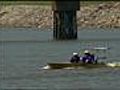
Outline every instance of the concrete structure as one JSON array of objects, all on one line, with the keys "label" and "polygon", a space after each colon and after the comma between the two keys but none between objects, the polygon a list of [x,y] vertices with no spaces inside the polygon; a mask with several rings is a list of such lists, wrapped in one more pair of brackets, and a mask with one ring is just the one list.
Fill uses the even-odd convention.
[{"label": "concrete structure", "polygon": [[76,15],[76,11],[79,10],[80,4],[79,5],[79,0],[62,1],[58,0],[58,1],[56,0],[54,1],[53,2],[53,10],[54,20],[53,24],[54,22],[53,26],[54,24],[53,28],[54,26],[53,35],[54,39],[61,40],[73,39],[77,39],[77,26]]}]

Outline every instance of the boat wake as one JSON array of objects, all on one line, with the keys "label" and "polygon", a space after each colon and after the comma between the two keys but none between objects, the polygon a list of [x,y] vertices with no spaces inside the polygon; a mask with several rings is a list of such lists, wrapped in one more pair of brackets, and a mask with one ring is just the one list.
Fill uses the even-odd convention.
[{"label": "boat wake", "polygon": [[48,65],[45,66],[40,69],[48,70],[46,69],[50,69],[52,68]]},{"label": "boat wake", "polygon": [[110,67],[114,67],[112,68],[116,67],[120,67],[120,62],[110,62],[112,63],[107,63],[106,66]]},{"label": "boat wake", "polygon": [[[52,68],[48,65],[45,66],[41,68],[41,69],[45,70],[54,69]],[[78,68],[74,67],[66,67],[61,69],[81,69],[83,67],[76,67]]]}]

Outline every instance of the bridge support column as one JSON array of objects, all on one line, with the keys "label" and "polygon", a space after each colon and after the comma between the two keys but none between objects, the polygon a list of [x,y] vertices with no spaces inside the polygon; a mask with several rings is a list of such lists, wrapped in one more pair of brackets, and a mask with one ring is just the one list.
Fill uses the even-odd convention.
[{"label": "bridge support column", "polygon": [[55,39],[77,39],[77,30],[76,15],[76,11],[59,11],[61,12],[57,11],[54,11],[54,22],[53,35]]},{"label": "bridge support column", "polygon": [[54,5],[55,7],[53,9],[54,20],[53,25],[53,38],[59,40],[75,39],[77,39],[77,27],[76,14],[76,10],[78,10],[79,6],[79,2],[77,1],[78,2],[74,1],[73,2],[71,1],[56,1]]}]

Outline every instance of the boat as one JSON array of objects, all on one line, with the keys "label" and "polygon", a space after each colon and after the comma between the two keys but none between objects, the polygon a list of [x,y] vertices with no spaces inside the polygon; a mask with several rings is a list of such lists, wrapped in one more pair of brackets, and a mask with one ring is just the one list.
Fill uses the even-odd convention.
[{"label": "boat", "polygon": [[67,62],[63,62],[61,63],[48,63],[47,68],[54,69],[58,69],[71,68],[78,68],[82,67],[87,68],[93,68],[106,67],[106,64],[102,62],[100,63],[95,64],[91,64],[77,63],[71,63]]},{"label": "boat", "polygon": [[59,62],[55,63],[48,63],[47,66],[44,66],[43,69],[67,69],[67,68],[71,69],[84,68],[90,69],[95,68],[100,68],[113,67],[111,68],[116,67],[120,67],[120,62],[114,62],[110,63],[100,62],[96,64],[91,64],[77,63],[63,62]]},{"label": "boat", "polygon": [[[88,64],[88,63],[85,64],[81,62],[77,63],[63,62],[58,62],[50,63],[46,63],[48,64],[41,69],[67,69],[65,68],[69,69],[68,68],[72,69],[73,67],[73,69],[80,68],[89,68],[87,69],[96,68],[102,68],[106,67],[104,68],[109,67],[113,67],[111,68],[116,67],[120,67],[120,62],[101,62],[103,61],[96,63],[92,64]],[[109,47],[95,47],[90,49],[95,50],[101,51],[102,49],[104,51],[110,49]],[[106,59],[106,57],[104,56],[100,56],[102,57],[98,57],[98,59]]]}]

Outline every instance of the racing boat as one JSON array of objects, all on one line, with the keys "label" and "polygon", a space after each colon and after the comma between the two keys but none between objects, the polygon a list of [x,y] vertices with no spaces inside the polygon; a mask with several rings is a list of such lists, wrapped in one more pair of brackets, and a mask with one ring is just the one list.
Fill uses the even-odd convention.
[{"label": "racing boat", "polygon": [[77,68],[81,67],[88,68],[95,68],[102,67],[106,67],[106,64],[102,62],[100,63],[94,64],[90,64],[78,63],[74,63],[64,62],[62,63],[48,63],[48,66],[52,69],[57,69],[70,68],[68,67],[73,68]]},{"label": "racing boat", "polygon": [[82,68],[89,68],[87,69],[95,68],[99,68],[112,67],[120,67],[120,62],[114,62],[110,63],[100,62],[96,64],[91,64],[77,63],[63,62],[59,62],[61,63],[48,63],[47,66],[44,66],[43,69],[64,69],[71,68],[69,69]]},{"label": "racing boat", "polygon": [[[41,69],[60,69],[73,68],[73,69],[78,68],[82,68],[80,67],[85,68],[89,68],[87,69],[92,68],[98,68],[111,67],[120,67],[120,62],[109,62],[111,63],[104,62],[100,62],[92,64],[87,63],[85,64],[81,62],[77,63],[63,62],[58,62],[54,63],[49,63]],[[96,50],[101,50],[99,51],[103,50],[104,51],[109,49],[111,48],[105,47],[95,47],[91,49]],[[98,57],[98,59],[106,59],[106,57],[102,56],[104,57]]]}]

